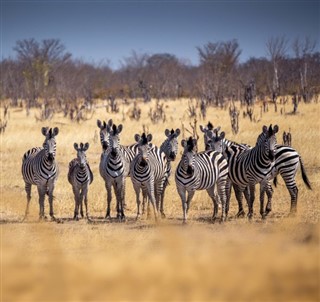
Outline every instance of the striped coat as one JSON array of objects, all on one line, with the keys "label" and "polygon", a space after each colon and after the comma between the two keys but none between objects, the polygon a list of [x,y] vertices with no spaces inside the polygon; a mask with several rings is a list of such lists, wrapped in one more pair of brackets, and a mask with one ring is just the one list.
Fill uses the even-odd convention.
[{"label": "striped coat", "polygon": [[181,144],[185,148],[181,159],[176,169],[175,178],[177,190],[182,202],[183,218],[183,222],[186,223],[187,219],[187,215],[190,205],[192,199],[196,190],[206,190],[211,198],[214,206],[213,211],[213,219],[215,220],[217,216],[218,208],[217,200],[215,198],[215,185],[217,185],[218,193],[222,206],[221,222],[225,220],[225,211],[226,193],[225,188],[228,176],[228,167],[227,162],[221,153],[214,151],[206,151],[198,153],[195,151],[196,145],[196,141],[190,137],[188,141],[182,140]]},{"label": "striped coat", "polygon": [[59,174],[59,168],[56,159],[56,142],[55,137],[59,134],[59,130],[56,126],[54,129],[47,127],[43,127],[41,131],[45,138],[45,140],[42,147],[36,147],[29,150],[23,155],[22,164],[22,174],[25,184],[25,190],[27,194],[27,204],[24,219],[28,216],[31,197],[31,189],[32,185],[36,185],[38,190],[39,198],[39,204],[40,208],[39,215],[40,219],[46,218],[44,211],[44,202],[46,193],[49,197],[50,215],[53,220],[55,220],[53,206],[53,193],[56,181]]},{"label": "striped coat", "polygon": [[74,148],[77,152],[77,158],[75,158],[69,163],[68,180],[72,187],[74,195],[75,202],[74,219],[77,220],[79,219],[78,214],[79,216],[79,207],[82,218],[84,217],[83,212],[83,202],[84,200],[86,211],[86,216],[88,220],[89,218],[88,205],[87,201],[88,201],[87,195],[89,186],[93,180],[93,174],[87,161],[86,156],[86,152],[89,147],[89,143],[84,144],[80,142],[80,148],[77,143],[74,143]]}]

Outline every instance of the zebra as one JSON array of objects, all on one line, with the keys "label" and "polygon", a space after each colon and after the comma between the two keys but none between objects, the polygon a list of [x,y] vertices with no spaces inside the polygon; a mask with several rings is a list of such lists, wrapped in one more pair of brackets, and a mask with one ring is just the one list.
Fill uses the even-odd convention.
[{"label": "zebra", "polygon": [[[214,151],[205,151],[197,153],[195,150],[196,149],[197,141],[191,137],[187,140],[182,140],[181,145],[183,146],[184,150],[182,157],[177,167],[175,174],[175,178],[177,190],[182,202],[183,218],[183,223],[187,223],[187,215],[190,205],[192,199],[196,190],[201,190],[206,189],[213,202],[214,207],[212,220],[215,221],[218,210],[218,204],[215,198],[215,185],[217,185],[217,189],[220,199],[222,207],[221,222],[225,221],[225,209],[226,195],[225,188],[228,176],[228,163],[221,153]],[[188,192],[188,196],[186,196],[186,192]]]},{"label": "zebra", "polygon": [[[298,169],[300,164],[302,178],[307,188],[311,190],[311,185],[306,173],[304,165],[301,157],[299,153],[293,148],[288,146],[282,145],[276,145],[275,152],[275,162],[274,167],[275,171],[274,176],[274,185],[277,186],[277,175],[280,174],[285,182],[287,188],[291,197],[291,202],[290,215],[295,215],[297,208],[298,189],[295,178]],[[211,145],[213,149],[224,153],[226,148],[232,145],[243,149],[247,147],[249,148],[248,145],[240,144],[230,141],[225,138],[225,133],[221,131],[221,134],[212,139]],[[266,216],[272,210],[271,199],[269,199],[265,210]],[[259,143],[264,139],[265,133],[263,132],[259,137],[257,143]],[[267,191],[268,196],[268,191],[273,190],[269,182],[268,184]],[[243,210],[241,204],[241,209],[239,208],[239,213]]]},{"label": "zebra", "polygon": [[[216,127],[218,128],[213,128],[209,130],[203,131],[206,139],[206,148],[209,150],[214,150],[220,152],[227,158],[225,151],[226,151],[226,148],[233,146],[241,150],[247,150],[252,148],[249,145],[241,143],[241,144],[236,143],[225,138],[225,134],[223,131],[219,136],[218,133],[221,127]],[[227,196],[226,203],[226,216],[228,216],[230,202],[231,194],[232,185],[235,191],[238,189],[236,185],[231,182],[230,178],[228,178],[226,186],[226,192]],[[237,218],[242,217],[246,214],[243,209],[242,201],[238,204],[239,208],[238,212],[236,215]],[[247,203],[249,203],[249,186],[243,191]],[[272,189],[268,181],[266,192],[267,190],[268,194]]]},{"label": "zebra", "polygon": [[117,203],[117,218],[123,220],[125,219],[124,209],[125,205],[125,179],[130,173],[130,164],[137,153],[137,145],[125,146],[120,145],[120,134],[123,128],[122,124],[116,126],[114,123],[111,128],[109,123],[106,127],[106,132],[108,136],[108,146],[102,154],[100,164],[100,176],[104,179],[107,192],[107,205],[106,218],[110,218],[110,208],[112,196],[111,190],[113,186],[115,192]]},{"label": "zebra", "polygon": [[167,173],[168,169],[167,160],[165,153],[161,151],[158,147],[151,144],[152,134],[148,134],[142,133],[142,135],[136,134],[134,135],[138,148],[138,153],[132,161],[130,169],[130,175],[136,195],[137,209],[137,220],[140,216],[140,190],[142,190],[143,195],[148,197],[153,207],[155,220],[157,221],[158,212],[156,204],[159,204],[161,196],[163,192],[164,184],[168,177]]},{"label": "zebra", "polygon": [[84,200],[86,211],[86,216],[89,221],[89,215],[87,201],[87,195],[89,186],[93,180],[93,174],[91,170],[86,158],[86,152],[89,147],[89,143],[80,143],[80,148],[77,143],[74,143],[74,148],[77,152],[77,158],[75,158],[69,163],[68,180],[72,187],[75,201],[74,220],[78,220],[79,210],[80,206],[80,213],[82,218],[84,217],[83,212],[83,200]]},{"label": "zebra", "polygon": [[56,161],[56,142],[55,138],[59,132],[59,128],[42,127],[41,132],[45,137],[45,140],[42,147],[36,147],[29,150],[23,155],[22,162],[22,174],[25,184],[25,190],[27,194],[27,204],[25,214],[23,221],[27,218],[29,212],[29,208],[31,197],[31,189],[32,185],[36,185],[38,190],[40,211],[39,212],[39,216],[40,220],[45,219],[44,208],[45,194],[47,194],[49,198],[50,212],[51,219],[55,220],[53,205],[53,192],[59,173],[58,163]]},{"label": "zebra", "polygon": [[268,188],[268,181],[273,178],[273,173],[275,173],[274,164],[275,157],[276,139],[275,134],[278,132],[279,128],[276,124],[272,129],[272,125],[269,125],[269,130],[267,126],[263,126],[263,134],[259,135],[265,137],[259,141],[254,148],[246,150],[241,149],[236,146],[233,146],[226,148],[226,155],[228,159],[229,171],[229,176],[233,184],[236,188],[235,191],[237,200],[239,204],[242,204],[242,192],[249,186],[250,195],[248,205],[249,209],[248,218],[252,220],[253,214],[253,206],[255,195],[255,184],[260,182],[260,213],[263,219],[267,216],[264,210],[264,193],[266,190],[270,201],[272,197],[272,191],[267,190]]}]

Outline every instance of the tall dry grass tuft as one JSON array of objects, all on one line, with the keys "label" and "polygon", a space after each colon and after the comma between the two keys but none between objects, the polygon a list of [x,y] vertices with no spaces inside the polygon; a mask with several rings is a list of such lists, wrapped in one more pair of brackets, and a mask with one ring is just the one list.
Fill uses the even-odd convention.
[{"label": "tall dry grass tuft", "polygon": [[[130,179],[127,180],[127,223],[104,221],[106,206],[106,194],[104,183],[99,174],[99,163],[101,150],[96,119],[113,119],[115,123],[124,123],[121,144],[131,144],[135,133],[141,133],[144,124],[153,135],[155,144],[160,145],[165,138],[164,132],[166,128],[181,128],[182,123],[190,129],[187,110],[188,100],[168,101],[165,108],[167,123],[152,124],[146,116],[151,105],[141,104],[142,120],[138,121],[123,120],[122,113],[109,115],[102,109],[97,110],[92,119],[79,124],[73,123],[58,114],[49,123],[35,122],[32,111],[28,119],[24,112],[12,110],[6,133],[1,136],[1,301],[62,301],[185,300],[212,301],[221,300],[316,301],[320,299],[319,293],[320,275],[319,242],[320,193],[319,186],[320,157],[319,152],[319,104],[299,104],[299,115],[281,115],[270,110],[256,124],[240,117],[240,130],[238,136],[232,134],[228,111],[208,107],[207,120],[197,122],[204,125],[210,120],[216,126],[220,125],[229,139],[254,145],[263,125],[279,124],[280,130],[277,141],[282,142],[281,132],[290,130],[293,136],[292,145],[302,156],[313,190],[309,191],[303,183],[300,170],[297,175],[299,191],[297,218],[286,218],[290,208],[290,197],[281,176],[273,198],[273,211],[264,223],[259,216],[259,201],[255,202],[255,218],[251,224],[245,219],[236,220],[232,218],[237,212],[236,199],[232,196],[230,212],[231,219],[223,225],[211,223],[212,205],[206,192],[197,192],[191,204],[189,224],[183,228],[181,203],[172,177],[166,193],[165,206],[166,219],[157,224],[152,221],[135,221],[136,210],[135,197]],[[61,129],[57,138],[57,159],[60,165],[60,174],[55,191],[54,210],[61,223],[49,222],[38,223],[39,209],[37,191],[33,187],[29,221],[20,224],[26,205],[26,196],[20,169],[22,156],[25,151],[34,146],[42,146],[43,140],[40,130],[43,126],[57,126]],[[95,177],[88,194],[90,213],[95,223],[72,221],[74,202],[71,187],[67,180],[68,163],[74,156],[73,142],[90,142],[87,156]],[[115,198],[112,199],[112,212],[115,217]],[[203,151],[203,139],[200,134],[199,148]],[[258,105],[254,112],[261,112]],[[173,172],[177,163],[173,164]]]}]

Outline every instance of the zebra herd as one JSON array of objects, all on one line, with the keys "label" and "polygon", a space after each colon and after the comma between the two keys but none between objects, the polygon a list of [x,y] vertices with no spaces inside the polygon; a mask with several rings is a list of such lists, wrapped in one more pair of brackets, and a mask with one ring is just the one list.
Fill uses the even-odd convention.
[{"label": "zebra herd", "polygon": [[[215,128],[210,122],[205,126],[199,126],[204,135],[205,151],[198,152],[197,140],[191,137],[181,140],[183,150],[181,159],[177,166],[175,173],[176,188],[182,202],[183,222],[187,223],[187,216],[191,201],[196,190],[206,190],[213,203],[213,221],[217,218],[220,203],[221,211],[220,222],[225,221],[228,215],[232,187],[233,186],[239,209],[236,217],[245,216],[242,200],[244,194],[248,207],[248,219],[253,218],[253,205],[255,197],[255,185],[260,183],[260,214],[264,220],[272,208],[272,200],[273,190],[270,183],[273,178],[276,186],[278,173],[284,180],[291,197],[291,205],[290,214],[294,214],[297,209],[298,190],[295,177],[300,163],[303,181],[310,190],[311,188],[301,157],[297,151],[293,148],[277,144],[276,135],[279,129],[277,125],[263,126],[262,131],[254,147],[244,144],[239,144],[226,139],[224,131],[219,134],[220,127]],[[176,160],[178,152],[178,138],[180,134],[180,129],[165,130],[166,140],[158,147],[151,143],[153,136],[145,133],[134,135],[135,143],[129,146],[120,145],[120,135],[123,129],[122,125],[115,125],[111,119],[108,122],[97,120],[97,125],[100,131],[100,141],[102,149],[99,168],[100,174],[104,181],[107,194],[107,207],[105,219],[111,218],[112,186],[116,197],[116,205],[117,217],[121,221],[125,220],[126,201],[125,197],[127,176],[131,178],[136,196],[137,212],[137,220],[145,211],[145,207],[152,206],[156,221],[160,212],[161,217],[165,218],[164,207],[165,192],[171,173],[171,162]],[[58,128],[43,127],[41,132],[46,137],[42,147],[36,147],[29,150],[23,155],[22,164],[22,171],[27,197],[27,204],[24,219],[28,216],[32,185],[36,185],[38,190],[40,211],[39,215],[40,219],[45,219],[44,204],[45,194],[49,196],[50,213],[51,219],[55,220],[53,208],[53,192],[59,173],[59,169],[56,159],[56,142],[55,138],[59,132]],[[79,213],[84,218],[83,207],[83,201],[85,205],[86,217],[90,221],[88,207],[88,189],[93,180],[93,174],[86,158],[86,152],[89,147],[89,143],[74,143],[74,148],[77,152],[77,156],[69,163],[68,180],[72,187],[75,201],[74,219],[79,220]],[[267,193],[268,201],[264,209],[264,197]]]}]

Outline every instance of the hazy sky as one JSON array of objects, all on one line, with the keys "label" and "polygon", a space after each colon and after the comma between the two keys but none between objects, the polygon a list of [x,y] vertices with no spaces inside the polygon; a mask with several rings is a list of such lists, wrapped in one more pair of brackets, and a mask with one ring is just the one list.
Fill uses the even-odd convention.
[{"label": "hazy sky", "polygon": [[14,0],[6,1],[1,0],[1,57],[14,56],[13,48],[17,40],[23,39],[34,38],[39,41],[43,39],[58,38],[66,47],[67,51],[72,53],[74,58],[81,58],[90,62],[110,61],[113,68],[119,67],[119,62],[125,57],[129,57],[133,49],[139,53],[170,53],[175,55],[179,58],[188,59],[191,64],[198,64],[198,53],[196,47],[210,42],[225,41],[233,39],[237,39],[242,50],[241,61],[247,60],[251,56],[257,57],[266,56],[266,42],[269,38],[284,35],[291,41],[298,36],[302,38],[309,36],[318,41],[317,50],[320,43],[320,0],[314,1],[305,0],[301,1],[240,1],[140,1],[45,1]]}]

